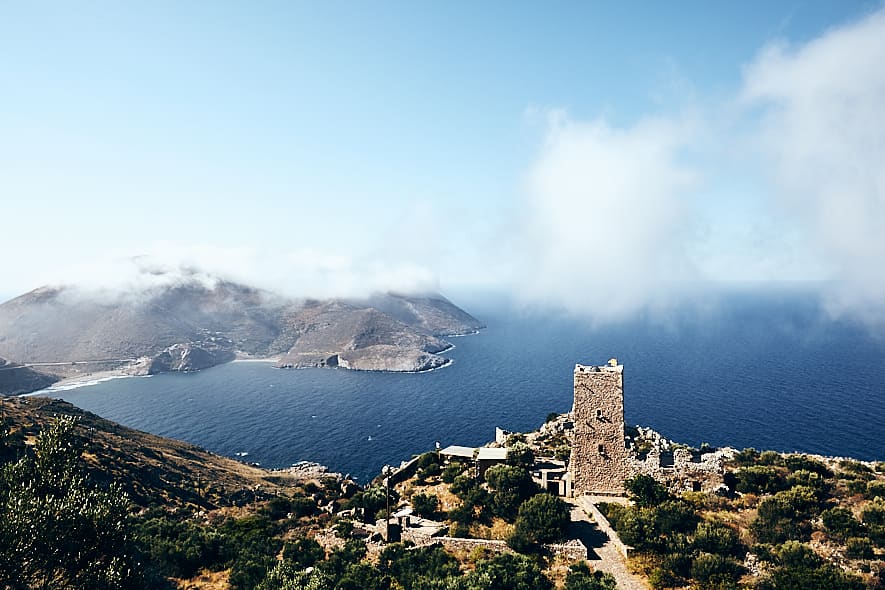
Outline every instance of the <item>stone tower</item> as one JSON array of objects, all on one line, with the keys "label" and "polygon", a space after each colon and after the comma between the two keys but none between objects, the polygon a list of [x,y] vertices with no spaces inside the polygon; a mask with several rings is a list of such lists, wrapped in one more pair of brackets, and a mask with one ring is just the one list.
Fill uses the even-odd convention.
[{"label": "stone tower", "polygon": [[574,435],[569,466],[574,496],[590,493],[617,494],[623,493],[625,480],[628,476],[624,426],[623,366],[612,360],[609,366],[590,366],[576,365],[574,372],[574,402],[573,413]]}]

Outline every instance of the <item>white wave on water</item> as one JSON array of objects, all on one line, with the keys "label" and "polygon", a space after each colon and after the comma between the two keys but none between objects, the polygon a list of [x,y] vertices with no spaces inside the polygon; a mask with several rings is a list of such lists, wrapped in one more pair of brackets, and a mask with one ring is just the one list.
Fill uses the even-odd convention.
[{"label": "white wave on water", "polygon": [[[133,375],[112,375],[103,377],[97,378],[63,382],[38,391],[23,395],[22,397],[38,396],[43,395],[50,395],[55,392],[68,391],[91,386],[101,383],[117,379],[122,379],[134,377]],[[152,375],[146,375],[145,377],[152,377]]]}]

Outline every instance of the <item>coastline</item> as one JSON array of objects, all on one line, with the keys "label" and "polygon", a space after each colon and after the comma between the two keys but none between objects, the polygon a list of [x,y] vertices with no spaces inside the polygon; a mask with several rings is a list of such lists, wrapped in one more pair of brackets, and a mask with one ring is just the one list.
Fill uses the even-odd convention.
[{"label": "coastline", "polygon": [[[77,375],[63,378],[50,386],[39,390],[19,395],[18,397],[45,396],[50,396],[55,392],[77,389],[116,379],[136,377],[121,370],[107,370],[105,371],[98,371],[82,375]],[[144,377],[149,377],[152,375],[144,375]]]}]

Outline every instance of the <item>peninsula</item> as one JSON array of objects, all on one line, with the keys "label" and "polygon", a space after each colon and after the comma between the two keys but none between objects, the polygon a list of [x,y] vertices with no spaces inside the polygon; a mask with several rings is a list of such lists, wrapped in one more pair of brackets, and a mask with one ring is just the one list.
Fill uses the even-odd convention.
[{"label": "peninsula", "polygon": [[240,358],[274,359],[280,368],[331,367],[358,370],[419,372],[446,366],[452,360],[439,354],[453,346],[444,337],[474,333],[485,326],[439,294],[379,293],[363,299],[295,299],[249,286],[206,276],[195,271],[151,289],[130,292],[94,293],[71,287],[43,287],[0,304],[0,396],[38,390],[60,379],[103,373],[143,375],[174,371],[195,371]]}]

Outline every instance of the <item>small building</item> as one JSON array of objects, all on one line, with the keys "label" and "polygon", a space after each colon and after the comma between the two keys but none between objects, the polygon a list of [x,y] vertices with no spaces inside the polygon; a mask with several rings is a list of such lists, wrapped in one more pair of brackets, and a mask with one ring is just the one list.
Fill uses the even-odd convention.
[{"label": "small building", "polygon": [[473,462],[474,468],[474,476],[479,479],[483,478],[486,471],[492,466],[506,462],[507,454],[507,449],[498,447],[469,447],[453,445],[440,450],[440,456],[449,461]]},{"label": "small building", "polygon": [[475,463],[476,477],[482,480],[487,469],[495,465],[505,463],[507,458],[507,448],[481,447],[478,451]]},{"label": "small building", "polygon": [[557,496],[570,497],[572,493],[571,477],[567,466],[565,462],[552,459],[540,459],[532,466],[531,473],[533,481],[546,491]]}]

